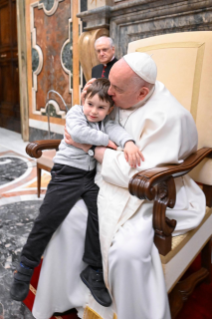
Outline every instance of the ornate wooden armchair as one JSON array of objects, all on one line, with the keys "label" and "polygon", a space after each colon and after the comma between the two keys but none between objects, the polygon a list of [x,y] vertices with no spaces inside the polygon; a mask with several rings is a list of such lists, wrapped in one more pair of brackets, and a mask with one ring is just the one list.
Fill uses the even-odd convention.
[{"label": "ornate wooden armchair", "polygon": [[[149,38],[129,43],[128,52],[140,51],[149,53],[158,65],[158,80],[164,83],[173,94],[192,114],[197,126],[199,138],[199,150],[188,158],[181,165],[168,165],[144,171],[134,176],[131,181],[129,187],[130,193],[141,199],[153,200],[153,226],[155,230],[155,243],[160,253],[167,289],[169,295],[172,317],[175,318],[183,304],[198,282],[204,279],[209,283],[211,279],[211,245],[212,223],[212,150],[212,127],[211,123],[212,113],[212,92],[211,88],[212,78],[212,67],[210,62],[212,53],[212,32],[189,32],[185,33],[168,34]],[[166,218],[166,207],[174,207],[176,193],[175,189],[174,178],[190,173],[193,179],[201,184],[206,197],[207,206],[205,216],[199,227],[181,236],[171,237],[177,221]],[[200,252],[202,268],[183,281],[179,280]]]},{"label": "ornate wooden armchair", "polygon": [[61,140],[40,140],[29,143],[27,146],[26,149],[27,154],[32,157],[37,158],[37,194],[38,198],[40,197],[41,187],[41,170],[43,169],[49,172],[50,172],[53,166],[53,158],[59,145]]}]

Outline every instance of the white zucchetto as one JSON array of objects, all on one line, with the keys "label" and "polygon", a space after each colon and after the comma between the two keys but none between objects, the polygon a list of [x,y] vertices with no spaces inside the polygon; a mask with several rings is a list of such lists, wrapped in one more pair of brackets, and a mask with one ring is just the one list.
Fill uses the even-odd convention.
[{"label": "white zucchetto", "polygon": [[148,54],[140,52],[133,52],[123,56],[123,58],[133,71],[140,77],[147,82],[153,84],[155,84],[156,79],[157,75],[157,67],[153,59]]}]

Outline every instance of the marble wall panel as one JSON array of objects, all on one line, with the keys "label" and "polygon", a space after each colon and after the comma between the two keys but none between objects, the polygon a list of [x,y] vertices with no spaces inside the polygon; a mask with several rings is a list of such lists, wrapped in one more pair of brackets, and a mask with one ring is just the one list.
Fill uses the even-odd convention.
[{"label": "marble wall panel", "polygon": [[[43,58],[43,67],[39,74],[37,74],[37,88],[36,83],[32,83],[36,92],[36,102],[35,111],[39,111],[44,108],[45,109],[46,104],[47,92],[53,89],[61,95],[70,108],[72,104],[72,56],[71,52],[72,42],[71,2],[71,0],[66,0],[58,3],[58,9],[51,15],[47,15],[44,8],[36,7],[32,6],[34,18],[34,24],[32,32],[34,32],[35,27],[36,36],[35,34],[36,42],[34,49],[35,52],[37,47],[38,46],[42,52]],[[51,93],[50,98],[56,101],[59,106],[60,110],[65,111],[65,107],[58,95]],[[47,4],[46,10],[50,11],[53,8],[54,2],[46,4],[43,0],[44,7]],[[42,59],[38,52],[33,61],[33,67],[36,63],[39,64],[38,59]]]},{"label": "marble wall panel", "polygon": [[133,3],[128,2],[117,5],[111,9],[110,30],[110,36],[114,39],[116,47],[117,56],[120,57],[127,53],[127,46],[129,42],[148,37],[162,34],[189,31],[212,30],[212,1],[175,1],[171,0],[167,1],[159,1],[148,0],[144,1],[137,1]]},{"label": "marble wall panel", "polygon": [[[38,130],[41,130],[42,136],[46,138],[48,130],[47,110],[50,109],[50,115],[51,131],[55,133],[63,134],[66,113],[64,104],[58,94],[60,94],[67,105],[68,110],[73,104],[79,104],[82,84],[82,71],[80,67],[78,55],[78,38],[82,31],[83,25],[76,15],[78,12],[87,10],[87,0],[24,0],[26,11],[26,36],[27,50],[26,54],[27,68],[27,82],[23,87],[27,86],[28,90],[29,117],[27,123],[29,126],[29,140],[34,140]],[[47,91],[54,89],[57,93],[50,92],[49,97],[50,103],[47,104]]]}]

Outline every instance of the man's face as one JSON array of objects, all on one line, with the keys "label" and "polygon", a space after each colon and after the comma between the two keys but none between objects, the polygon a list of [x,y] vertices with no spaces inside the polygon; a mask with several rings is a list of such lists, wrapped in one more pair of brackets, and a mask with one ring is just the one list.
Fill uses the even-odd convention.
[{"label": "man's face", "polygon": [[114,102],[116,106],[121,108],[123,109],[127,109],[139,102],[138,92],[135,88],[133,83],[130,79],[133,74],[133,72],[129,66],[124,62],[120,60],[120,61],[116,62],[112,68],[109,75],[110,85],[108,92],[109,95],[111,95]]},{"label": "man's face", "polygon": [[96,43],[95,48],[97,56],[98,59],[100,63],[105,64],[106,64],[111,61],[111,60],[115,53],[115,51],[114,47],[111,47],[109,40],[105,39],[102,39],[102,40]]}]

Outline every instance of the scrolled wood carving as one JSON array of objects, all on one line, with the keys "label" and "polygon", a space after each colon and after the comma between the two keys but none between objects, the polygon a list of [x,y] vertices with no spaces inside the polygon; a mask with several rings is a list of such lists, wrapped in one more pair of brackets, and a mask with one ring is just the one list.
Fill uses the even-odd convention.
[{"label": "scrolled wood carving", "polygon": [[[175,189],[174,178],[185,175],[205,158],[212,156],[212,148],[205,147],[197,151],[188,157],[183,163],[176,165],[168,165],[145,170],[138,173],[131,178],[129,185],[130,194],[138,197],[139,199],[154,200],[153,213],[153,226],[155,230],[155,243],[159,250],[160,254],[165,255],[171,250],[171,234],[174,230],[176,225],[176,221],[168,219],[165,214],[167,207],[173,208],[175,204]],[[208,194],[208,203],[212,205],[211,194],[211,187],[207,190]]]},{"label": "scrolled wood carving", "polygon": [[151,201],[152,200],[155,198],[155,188],[151,185],[150,187],[150,179],[144,175],[136,174],[131,180],[129,184],[129,190],[131,194],[136,196],[140,199],[146,199]]},{"label": "scrolled wood carving", "polygon": [[57,139],[59,140],[40,140],[29,143],[26,147],[26,153],[31,157],[36,158],[40,158],[42,155],[42,151],[45,150],[51,149],[55,149],[57,150],[59,145],[61,141],[61,140]]},{"label": "scrolled wood carving", "polygon": [[91,71],[93,67],[99,63],[98,59],[97,59],[94,47],[94,42],[95,44],[96,39],[102,36],[109,36],[109,30],[105,28],[100,28],[102,29],[97,29],[86,32],[83,32],[79,38],[78,44],[79,54],[79,59],[82,66],[83,71],[86,81],[90,80],[91,78]]},{"label": "scrolled wood carving", "polygon": [[164,181],[163,181],[157,185],[157,189],[153,207],[153,226],[155,233],[154,241],[161,255],[166,255],[171,249],[171,245],[172,233],[176,226],[176,220],[172,219],[171,221],[166,215],[166,208],[168,207],[173,208],[175,204],[176,198],[176,192],[174,179],[171,177]]},{"label": "scrolled wood carving", "polygon": [[138,174],[134,176],[129,185],[129,190],[131,194],[136,196],[141,199],[154,200],[153,211],[153,227],[155,231],[155,235],[154,240],[160,254],[165,255],[171,250],[171,235],[174,230],[176,226],[176,220],[171,220],[166,217],[166,207],[174,208],[176,197],[176,193],[174,179],[172,176],[166,177],[160,181],[154,186],[154,184],[148,175]]}]

